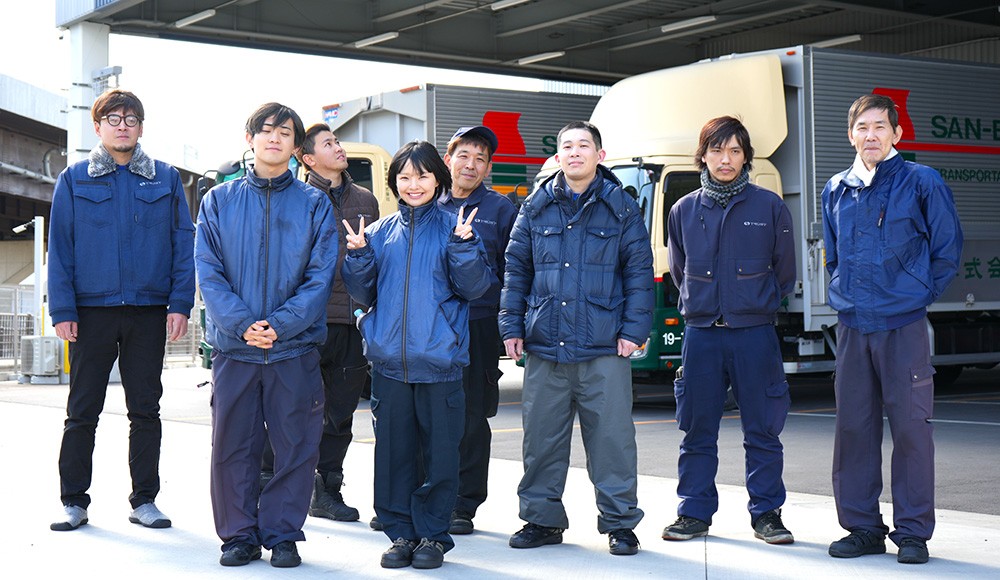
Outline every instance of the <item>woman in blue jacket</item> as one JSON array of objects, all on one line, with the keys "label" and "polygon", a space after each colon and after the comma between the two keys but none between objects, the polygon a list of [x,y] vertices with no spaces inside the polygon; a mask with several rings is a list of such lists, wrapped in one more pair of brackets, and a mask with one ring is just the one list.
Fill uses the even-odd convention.
[{"label": "woman in blue jacket", "polygon": [[485,293],[493,278],[483,245],[472,229],[475,210],[467,217],[443,210],[435,200],[452,186],[449,170],[432,144],[416,140],[399,149],[389,167],[388,186],[399,199],[399,211],[355,232],[345,220],[348,252],[341,272],[352,298],[371,307],[358,323],[366,344],[366,356],[373,366],[371,402],[376,434],[374,501],[376,514],[393,544],[381,557],[381,567],[438,568],[443,562],[443,554],[455,546],[448,532],[458,484],[459,446],[464,426],[464,396],[461,371],[469,362],[468,303]]}]

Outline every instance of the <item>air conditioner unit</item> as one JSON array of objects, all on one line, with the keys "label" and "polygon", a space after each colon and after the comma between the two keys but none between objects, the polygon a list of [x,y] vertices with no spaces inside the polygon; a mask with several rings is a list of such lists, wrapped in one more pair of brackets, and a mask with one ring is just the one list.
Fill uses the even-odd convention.
[{"label": "air conditioner unit", "polygon": [[61,367],[62,339],[55,336],[24,336],[21,343],[21,374],[29,376],[59,376]]}]

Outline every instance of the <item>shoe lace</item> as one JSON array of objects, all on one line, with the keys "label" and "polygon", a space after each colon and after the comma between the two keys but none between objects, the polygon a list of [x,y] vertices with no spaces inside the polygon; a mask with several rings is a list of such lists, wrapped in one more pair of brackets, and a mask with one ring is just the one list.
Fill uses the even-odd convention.
[{"label": "shoe lace", "polygon": [[401,537],[396,539],[393,543],[393,547],[398,547],[411,548],[414,543],[410,540]]},{"label": "shoe lace", "polygon": [[758,521],[758,527],[769,527],[773,529],[783,529],[784,527],[779,514],[774,511],[764,513]]},{"label": "shoe lace", "polygon": [[426,546],[437,550],[443,553],[444,551],[443,545],[439,542],[430,540],[426,538],[422,538],[417,548],[417,550]]},{"label": "shoe lace", "polygon": [[632,529],[616,529],[609,532],[609,536],[613,538],[618,541],[628,541],[638,543],[638,540],[634,533]]}]

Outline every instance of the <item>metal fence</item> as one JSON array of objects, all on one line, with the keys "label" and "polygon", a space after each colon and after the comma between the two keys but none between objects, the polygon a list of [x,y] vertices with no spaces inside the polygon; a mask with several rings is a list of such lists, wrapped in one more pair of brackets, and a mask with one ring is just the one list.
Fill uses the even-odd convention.
[{"label": "metal fence", "polygon": [[[21,356],[21,337],[35,335],[33,315],[19,312],[26,291],[18,287],[0,286],[0,369],[7,371],[19,371]],[[198,347],[204,333],[200,325],[200,310],[201,304],[198,300],[189,320],[188,333],[181,339],[174,342],[167,342],[164,365],[180,365],[194,363],[199,359]],[[55,334],[47,330],[47,334]]]}]

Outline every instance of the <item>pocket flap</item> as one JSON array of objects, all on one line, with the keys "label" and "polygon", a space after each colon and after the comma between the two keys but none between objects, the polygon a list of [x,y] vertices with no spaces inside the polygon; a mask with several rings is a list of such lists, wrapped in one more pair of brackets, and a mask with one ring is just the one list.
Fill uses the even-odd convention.
[{"label": "pocket flap", "polygon": [[606,297],[592,296],[587,296],[586,298],[587,302],[604,309],[613,310],[619,306],[624,300],[623,296]]},{"label": "pocket flap", "polygon": [[147,203],[152,203],[169,194],[171,190],[168,188],[152,188],[144,187],[139,189],[136,195],[138,199]]},{"label": "pocket flap", "polygon": [[532,226],[532,232],[539,235],[547,237],[548,236],[561,235],[563,228],[560,226]]},{"label": "pocket flap", "polygon": [[528,295],[525,299],[527,306],[532,308],[537,307],[543,304],[547,301],[553,296],[549,295],[541,296],[535,295]]},{"label": "pocket flap", "polygon": [[609,228],[592,228],[588,229],[588,234],[604,239],[608,239],[616,237],[618,234],[618,230]]},{"label": "pocket flap", "polygon": [[705,277],[710,278],[714,276],[714,263],[711,261],[704,261],[688,260],[684,266],[684,271],[685,275],[690,275],[700,277]]},{"label": "pocket flap", "polygon": [[926,380],[931,379],[936,372],[932,364],[911,369],[910,373],[912,382],[917,383]]},{"label": "pocket flap", "polygon": [[772,270],[773,267],[771,261],[767,259],[737,259],[736,268],[737,273],[743,275],[752,275],[764,273]]},{"label": "pocket flap", "polygon": [[99,183],[98,184],[88,185],[77,184],[74,188],[74,195],[91,201],[96,203],[100,203],[111,199],[112,195],[111,189],[107,184]]}]

